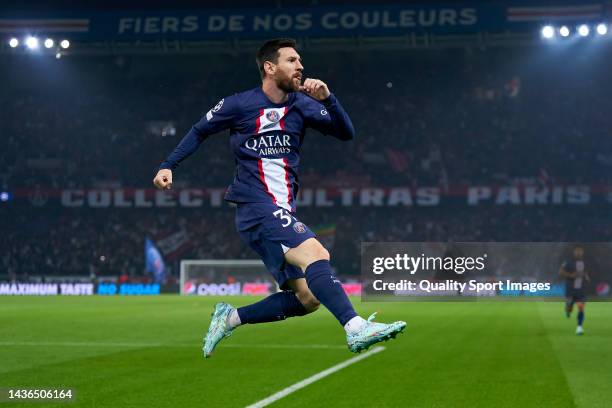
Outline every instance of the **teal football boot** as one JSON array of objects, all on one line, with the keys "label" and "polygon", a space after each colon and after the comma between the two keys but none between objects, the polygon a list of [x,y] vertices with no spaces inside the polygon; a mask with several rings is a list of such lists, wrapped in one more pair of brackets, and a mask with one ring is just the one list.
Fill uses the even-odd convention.
[{"label": "teal football boot", "polygon": [[393,323],[389,324],[378,323],[373,321],[377,313],[373,313],[368,319],[367,322],[362,329],[358,332],[347,336],[348,347],[351,352],[358,353],[369,348],[371,346],[382,341],[386,341],[393,338],[404,330],[406,326],[406,322],[402,321],[397,321]]},{"label": "teal football boot", "polygon": [[227,321],[230,314],[236,308],[224,302],[215,304],[214,312],[212,314],[212,319],[207,333],[204,339],[204,343],[203,350],[205,358],[209,358],[217,345],[224,338],[231,336],[233,330],[228,327]]}]

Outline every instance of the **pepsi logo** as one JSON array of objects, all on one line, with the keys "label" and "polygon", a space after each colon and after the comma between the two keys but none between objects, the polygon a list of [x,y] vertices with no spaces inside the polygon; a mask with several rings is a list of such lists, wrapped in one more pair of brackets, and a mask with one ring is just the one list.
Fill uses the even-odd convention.
[{"label": "pepsi logo", "polygon": [[194,294],[196,290],[196,286],[193,282],[189,281],[186,281],[183,288],[183,293],[188,294]]}]

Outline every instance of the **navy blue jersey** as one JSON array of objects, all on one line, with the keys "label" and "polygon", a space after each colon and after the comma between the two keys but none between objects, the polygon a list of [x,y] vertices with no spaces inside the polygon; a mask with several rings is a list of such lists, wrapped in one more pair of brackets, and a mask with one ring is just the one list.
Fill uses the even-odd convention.
[{"label": "navy blue jersey", "polygon": [[562,263],[562,266],[566,272],[576,272],[576,278],[566,278],[566,291],[571,292],[569,291],[581,290],[583,289],[584,283],[585,267],[583,259],[577,259],[571,258]]},{"label": "navy blue jersey", "polygon": [[202,141],[210,135],[230,128],[230,144],[235,158],[236,170],[233,182],[228,188],[225,195],[227,201],[239,203],[271,203],[290,211],[295,211],[295,199],[299,189],[298,171],[300,156],[300,148],[303,141],[306,128],[311,128],[343,140],[354,139],[354,129],[349,117],[333,94],[325,100],[320,102],[301,92],[289,93],[287,102],[276,104],[268,99],[260,86],[253,89],[224,98],[197,123],[193,127],[167,159],[161,164],[160,168],[175,169],[179,163],[194,152]]}]

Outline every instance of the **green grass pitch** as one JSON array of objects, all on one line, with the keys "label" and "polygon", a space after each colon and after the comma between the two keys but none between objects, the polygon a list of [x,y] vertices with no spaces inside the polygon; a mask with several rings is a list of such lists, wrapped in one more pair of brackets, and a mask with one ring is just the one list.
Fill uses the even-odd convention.
[{"label": "green grass pitch", "polygon": [[[71,404],[29,404],[34,407],[243,407],[258,401],[284,388],[354,356],[346,349],[344,332],[329,312],[323,309],[314,314],[281,322],[239,327],[232,337],[222,342],[211,359],[203,359],[201,351],[201,338],[208,325],[213,304],[221,298],[164,296],[156,297],[0,297],[0,387],[38,388],[69,387],[76,390],[76,401]],[[379,321],[406,320],[409,324],[404,334],[385,344],[386,349],[283,398],[271,406],[306,407],[539,407],[612,407],[612,303],[587,303],[584,337],[575,336],[575,315],[566,320],[561,302],[468,302],[364,303],[353,299],[358,310],[364,317],[377,310]],[[235,305],[251,304],[256,298],[224,298]],[[0,404],[9,407],[27,406],[22,403]]]}]

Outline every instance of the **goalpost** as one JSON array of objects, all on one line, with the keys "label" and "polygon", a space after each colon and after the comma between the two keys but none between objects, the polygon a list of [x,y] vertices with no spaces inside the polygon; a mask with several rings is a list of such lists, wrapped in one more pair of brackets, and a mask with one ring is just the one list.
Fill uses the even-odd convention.
[{"label": "goalpost", "polygon": [[264,295],[278,291],[279,289],[276,283],[270,275],[262,261],[254,259],[234,259],[222,260],[217,259],[201,260],[180,260],[180,295]]}]

